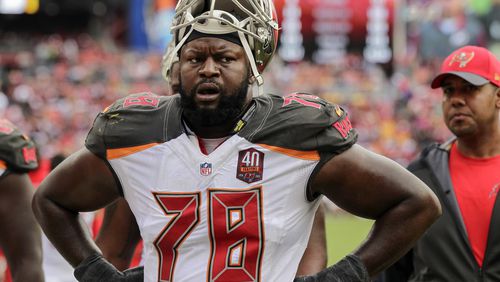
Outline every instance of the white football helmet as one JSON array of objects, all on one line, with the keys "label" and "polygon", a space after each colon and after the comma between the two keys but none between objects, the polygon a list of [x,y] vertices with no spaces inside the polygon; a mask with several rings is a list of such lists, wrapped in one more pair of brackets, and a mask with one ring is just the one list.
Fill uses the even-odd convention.
[{"label": "white football helmet", "polygon": [[[256,79],[259,87],[259,94],[261,94],[263,81],[261,74],[271,59],[275,51],[277,43],[279,30],[276,11],[272,0],[179,0],[175,10],[175,14],[171,29],[175,46],[173,53],[177,54],[193,30],[207,34],[222,34],[237,33],[251,65],[252,73]],[[171,64],[170,60],[176,59],[172,55],[167,65]]]}]

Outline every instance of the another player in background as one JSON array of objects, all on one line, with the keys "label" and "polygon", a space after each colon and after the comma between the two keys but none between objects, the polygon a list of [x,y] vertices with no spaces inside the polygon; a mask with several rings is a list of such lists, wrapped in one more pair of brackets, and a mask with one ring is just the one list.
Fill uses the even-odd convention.
[{"label": "another player in background", "polygon": [[[124,270],[130,267],[134,267],[142,264],[142,243],[136,221],[126,201],[122,197],[106,208],[102,226],[96,239],[96,243],[102,252],[104,257],[119,270]],[[324,208],[320,207],[316,213],[308,245],[306,249],[297,271],[297,275],[308,275],[316,273],[325,268],[327,264],[327,251],[325,229],[325,219]],[[170,44],[163,59],[163,75],[170,89],[169,91],[170,95],[178,94],[180,87],[178,57],[172,53],[176,45]],[[174,60],[169,63],[169,56],[175,56]]]},{"label": "another player in background", "polygon": [[[119,100],[98,115],[86,141],[86,147],[69,157],[45,179],[35,195],[34,211],[46,234],[58,249],[75,268],[75,276],[82,281],[293,281],[307,245],[315,213],[324,195],[346,210],[360,216],[375,219],[373,230],[359,247],[339,262],[315,275],[296,279],[300,281],[366,281],[403,255],[440,214],[439,202],[430,189],[421,181],[396,163],[356,145],[357,133],[352,127],[346,111],[315,96],[304,94],[253,96],[251,84],[257,83],[260,91],[263,81],[261,74],[276,49],[278,26],[272,0],[216,1],[181,0],[177,5],[173,28],[180,69],[180,95],[158,96],[148,93],[133,94]],[[121,197],[125,197],[134,215],[144,241],[144,268],[119,271],[102,257],[101,252],[79,222],[78,211],[99,209]]]},{"label": "another player in background", "polygon": [[[77,281],[72,273],[73,268],[61,255],[44,234],[42,234],[43,264],[42,264],[44,272],[45,281],[50,282],[73,282]],[[97,212],[87,212],[81,213],[81,217],[84,221],[94,237],[101,224],[102,216],[100,211]],[[60,153],[44,161],[44,165],[50,166],[43,171],[38,172],[38,177],[41,181],[66,158],[64,154]],[[39,185],[39,182],[34,181],[35,188]]]},{"label": "another player in background", "polygon": [[500,281],[500,203],[499,195],[500,181],[500,61],[484,47],[466,46],[456,50],[447,57],[442,64],[441,71],[430,84],[432,88],[441,88],[443,93],[442,109],[445,124],[456,137],[442,144],[434,144],[425,149],[419,158],[409,165],[409,170],[431,187],[439,198],[443,207],[443,216],[435,222],[410,252],[384,273],[385,282],[418,281],[440,281],[495,282]]},{"label": "another player in background", "polygon": [[39,281],[44,281],[42,267],[41,231],[31,209],[31,203],[34,190],[27,173],[37,168],[38,163],[35,145],[29,138],[24,135],[11,123],[4,119],[0,119],[0,226],[2,230],[0,234],[0,246],[5,256],[14,282]]}]

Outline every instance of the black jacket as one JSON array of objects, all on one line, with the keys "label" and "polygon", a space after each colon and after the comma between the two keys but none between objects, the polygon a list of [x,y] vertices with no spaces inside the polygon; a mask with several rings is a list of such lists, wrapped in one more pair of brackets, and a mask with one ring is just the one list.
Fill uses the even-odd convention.
[{"label": "black jacket", "polygon": [[464,225],[451,182],[448,163],[451,145],[454,139],[442,145],[435,144],[428,147],[422,152],[421,156],[408,167],[409,170],[427,184],[435,193],[440,200],[442,206],[443,214],[426,232],[419,240],[412,250],[382,274],[382,281],[389,282],[417,281],[482,282],[500,282],[500,202],[497,194],[493,210],[485,255],[482,268],[480,269],[472,253]]}]

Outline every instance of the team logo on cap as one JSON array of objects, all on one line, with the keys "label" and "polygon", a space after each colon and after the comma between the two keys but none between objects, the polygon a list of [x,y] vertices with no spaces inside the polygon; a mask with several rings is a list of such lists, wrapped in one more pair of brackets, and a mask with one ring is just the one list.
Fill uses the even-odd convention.
[{"label": "team logo on cap", "polygon": [[475,54],[474,52],[466,53],[468,52],[462,52],[453,56],[449,64],[450,67],[455,62],[459,63],[459,67],[462,68],[466,67],[467,64],[474,58]]},{"label": "team logo on cap", "polygon": [[247,183],[251,183],[262,180],[263,176],[264,158],[265,154],[253,148],[239,151],[239,155],[238,160],[236,177],[240,180]]}]

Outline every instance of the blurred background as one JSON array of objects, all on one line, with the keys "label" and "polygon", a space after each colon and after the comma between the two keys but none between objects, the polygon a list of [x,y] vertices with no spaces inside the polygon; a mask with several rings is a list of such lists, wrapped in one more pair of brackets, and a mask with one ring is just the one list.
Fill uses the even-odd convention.
[{"label": "blurred background", "polygon": [[[442,59],[456,48],[470,44],[484,46],[500,56],[500,0],[275,0],[281,28],[278,52],[264,76],[267,92],[283,95],[298,91],[314,94],[341,105],[350,112],[352,122],[359,132],[361,145],[406,165],[430,142],[443,141],[451,136],[441,120],[440,91],[430,89],[429,84]],[[74,1],[52,0],[0,0],[0,117],[9,119],[33,138],[39,147],[43,170],[55,155],[68,155],[80,148],[95,116],[116,99],[133,92],[151,91],[160,95],[170,95],[160,73],[161,56],[171,38],[169,28],[176,4],[176,0],[96,0]],[[329,206],[328,227],[329,258],[332,263],[351,250],[367,233],[372,222],[345,215],[333,206]]]}]

